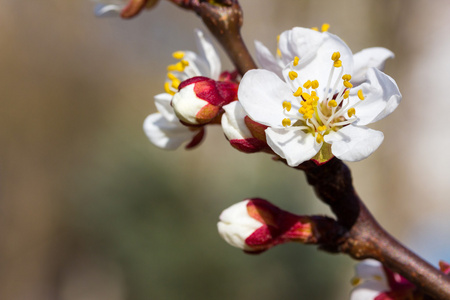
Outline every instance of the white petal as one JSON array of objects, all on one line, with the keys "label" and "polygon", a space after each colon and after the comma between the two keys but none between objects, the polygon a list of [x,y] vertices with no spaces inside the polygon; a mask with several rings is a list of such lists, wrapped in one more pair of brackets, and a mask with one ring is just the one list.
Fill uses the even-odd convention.
[{"label": "white petal", "polygon": [[267,128],[266,131],[267,142],[274,152],[286,159],[289,166],[294,167],[312,158],[320,149],[322,144],[318,144],[312,134],[307,134],[300,130],[293,128],[289,129],[281,128]]},{"label": "white petal", "polygon": [[293,60],[295,56],[296,56],[307,61],[314,57],[317,52],[319,47],[323,42],[325,37],[322,33],[306,28],[296,27],[292,29],[284,32],[280,35],[279,46],[282,55],[282,59],[285,65]]},{"label": "white petal", "polygon": [[221,71],[221,64],[220,59],[213,45],[210,40],[205,37],[204,33],[200,30],[196,29],[195,32],[197,39],[197,46],[201,54],[205,59],[208,62],[210,74],[204,74],[204,75],[218,81]]},{"label": "white petal", "polygon": [[229,140],[238,139],[245,139],[253,137],[250,131],[246,125],[244,120],[246,113],[239,101],[236,101],[224,106],[225,113],[223,114],[221,124],[222,124],[222,128],[226,136]]},{"label": "white petal", "polygon": [[382,264],[378,261],[374,259],[366,259],[359,263],[355,266],[356,276],[362,279],[379,280],[385,280],[386,282],[386,275]]},{"label": "white petal", "polygon": [[247,205],[250,200],[246,200],[235,204],[224,210],[219,217],[218,228],[219,233],[223,239],[231,245],[245,250],[252,250],[245,242],[245,241],[253,232],[259,228],[264,224],[249,216],[247,209]]},{"label": "white petal", "polygon": [[366,158],[376,150],[381,144],[384,138],[384,136],[382,132],[370,129],[366,127],[362,127],[351,125],[349,125],[336,132],[332,132],[324,136],[324,141],[332,145],[331,148],[333,155],[342,160],[354,162],[355,161],[359,161]]},{"label": "white petal", "polygon": [[383,71],[386,60],[390,58],[394,58],[394,53],[386,48],[378,47],[374,47],[365,49],[355,54],[354,55],[354,70],[352,76],[352,82],[355,86],[364,81],[365,75],[370,68],[376,68],[381,71]]},{"label": "white petal", "polygon": [[183,58],[185,60],[189,62],[189,64],[182,73],[185,77],[184,79],[179,78],[180,80],[184,80],[192,77],[199,76],[204,76],[209,77],[211,74],[209,64],[207,60],[202,56],[199,55],[194,52],[190,51],[183,51],[185,54]]},{"label": "white petal", "polygon": [[330,88],[333,88],[336,81],[338,81],[341,85],[336,89],[340,89],[342,85],[342,81],[339,75],[341,74],[352,74],[353,70],[353,56],[351,51],[345,43],[340,38],[335,35],[326,32],[322,33],[323,37],[322,42],[315,52],[307,52],[300,60],[297,66],[293,67],[292,64],[287,65],[283,72],[286,82],[291,82],[288,75],[290,70],[293,69],[297,71],[298,77],[294,80],[294,84],[296,87],[301,86],[308,80],[317,80],[319,83],[318,93],[320,98],[326,89],[333,63],[331,58],[334,52],[339,52],[342,63],[342,68],[334,68],[333,74],[331,81]]},{"label": "white petal", "polygon": [[375,281],[364,281],[354,289],[351,293],[350,300],[373,300],[380,294],[388,290],[388,287],[381,282]]},{"label": "white petal", "polygon": [[356,107],[356,115],[359,119],[354,123],[360,125],[366,125],[382,119],[394,111],[400,103],[402,96],[395,81],[390,77],[377,69],[372,68],[367,71],[367,80],[362,84],[351,89],[350,96],[350,103],[360,102],[357,93],[361,89],[366,99]]},{"label": "white petal", "polygon": [[102,4],[97,4],[94,9],[94,14],[98,17],[115,17],[120,16],[120,12],[121,12],[125,5],[107,4],[106,5]]},{"label": "white petal", "polygon": [[262,67],[262,68],[273,72],[279,76],[281,79],[282,77],[282,71],[283,67],[281,67],[278,61],[271,53],[261,42],[257,41],[255,41],[256,54],[256,58],[258,62]]},{"label": "white petal", "polygon": [[163,116],[167,121],[172,122],[176,121],[178,119],[177,118],[171,105],[172,95],[166,93],[162,93],[155,96],[154,95],[155,105],[157,109]]},{"label": "white petal", "polygon": [[244,76],[241,81],[238,92],[238,98],[247,113],[253,120],[262,124],[274,127],[282,127],[282,121],[285,117],[283,113],[283,109],[282,104],[284,100],[291,101],[293,110],[298,109],[299,105],[297,101],[293,95],[291,90],[286,83],[279,78],[276,74],[266,70],[259,69],[257,70],[249,70]]},{"label": "white petal", "polygon": [[149,115],[144,122],[143,128],[147,136],[154,145],[161,148],[169,150],[174,150],[178,148],[183,143],[191,140],[198,132],[190,130],[190,128],[183,125],[178,121],[174,122],[169,122],[159,113]]}]

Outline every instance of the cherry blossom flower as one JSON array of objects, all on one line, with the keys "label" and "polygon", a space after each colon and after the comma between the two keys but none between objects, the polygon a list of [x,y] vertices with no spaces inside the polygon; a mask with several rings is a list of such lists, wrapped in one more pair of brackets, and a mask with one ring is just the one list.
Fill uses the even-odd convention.
[{"label": "cherry blossom flower", "polygon": [[367,157],[379,147],[384,137],[382,132],[370,129],[364,126],[382,119],[394,111],[401,99],[401,95],[394,80],[376,68],[384,65],[384,60],[374,58],[375,53],[386,52],[377,48],[363,51],[354,57],[347,45],[338,37],[332,34],[303,28],[295,28],[281,34],[279,47],[283,57],[292,58],[282,71],[283,80],[274,72],[262,69],[252,70],[245,74],[240,84],[238,97],[247,114],[256,122],[269,126],[266,130],[267,141],[272,150],[287,161],[288,165],[294,167],[310,159],[322,164],[334,156],[345,161],[358,161]]},{"label": "cherry blossom flower", "polygon": [[350,300],[372,300],[376,298],[381,293],[389,290],[389,285],[387,279],[386,274],[383,267],[381,263],[375,260],[371,259],[367,259],[362,262],[357,264],[355,267],[356,274],[352,281],[352,285],[355,287],[351,294]]},{"label": "cherry blossom flower", "polygon": [[173,54],[173,58],[177,59],[177,63],[168,66],[168,72],[164,87],[165,93],[159,94],[155,96],[155,104],[159,113],[150,114],[144,121],[144,131],[152,143],[161,148],[169,150],[177,149],[182,143],[189,142],[186,148],[191,148],[198,144],[202,140],[204,133],[204,128],[197,126],[187,126],[181,123],[174,110],[171,104],[173,96],[177,92],[181,82],[193,77],[200,76],[206,76],[213,79],[219,79],[221,67],[220,59],[213,45],[204,35],[200,30],[195,30],[196,39],[200,55],[190,51],[178,51]]},{"label": "cherry blossom flower", "polygon": [[[397,273],[393,272],[385,267],[378,261],[371,259],[366,259],[355,266],[356,274],[352,281],[354,288],[351,294],[350,300],[401,300],[408,299],[413,300],[415,299],[420,300],[424,299],[424,294],[406,279]],[[447,275],[450,273],[450,265],[442,261],[439,264],[442,272]]]}]

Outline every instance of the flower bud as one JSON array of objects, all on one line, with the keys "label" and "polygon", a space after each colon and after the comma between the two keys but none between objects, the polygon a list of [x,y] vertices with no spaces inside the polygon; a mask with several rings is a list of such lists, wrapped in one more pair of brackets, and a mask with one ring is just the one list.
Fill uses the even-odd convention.
[{"label": "flower bud", "polygon": [[223,211],[220,216],[218,226],[219,234],[231,245],[247,251],[251,251],[254,249],[244,242],[256,230],[264,225],[263,223],[251,217],[248,213],[247,206],[250,202],[250,200],[246,200],[235,204]]},{"label": "flower bud", "polygon": [[201,142],[205,133],[205,128],[197,126],[186,126],[180,122],[178,118],[175,115],[173,109],[170,104],[172,96],[166,93],[162,93],[155,96],[154,98],[156,107],[159,112],[151,114],[144,120],[143,128],[147,136],[152,143],[158,147],[168,150],[175,150],[183,144],[187,142],[186,149],[191,149]]},{"label": "flower bud", "polygon": [[223,211],[218,222],[218,231],[222,238],[231,245],[235,247],[240,248],[249,253],[260,253],[276,245],[292,241],[297,241],[307,243],[316,241],[312,231],[312,226],[310,218],[296,215],[290,213],[282,210],[265,200],[256,198],[243,201],[236,204]]},{"label": "flower bud", "polygon": [[[424,295],[421,289],[418,288],[401,275],[392,271],[377,261],[372,259],[366,259],[355,266],[356,274],[352,281],[354,288],[351,294],[350,300],[364,300],[375,299],[379,300],[386,299],[424,299]],[[450,271],[450,265],[442,261],[439,264],[441,270],[444,274],[448,275]]]},{"label": "flower bud", "polygon": [[183,122],[189,125],[201,125],[209,123],[219,115],[223,106],[237,100],[237,94],[238,84],[231,82],[226,82],[216,81],[206,77],[198,76],[183,81],[179,86],[179,90],[173,97],[172,102],[172,106],[178,118]]},{"label": "flower bud", "polygon": [[265,135],[264,130],[268,127],[251,120],[246,114],[241,104],[237,100],[223,107],[225,111],[222,117],[222,127],[226,137],[234,148],[242,152],[249,153],[253,153],[270,149],[265,140]]},{"label": "flower bud", "polygon": [[449,275],[450,275],[450,264],[447,263],[443,261],[440,261],[439,264],[440,269],[444,274]]}]

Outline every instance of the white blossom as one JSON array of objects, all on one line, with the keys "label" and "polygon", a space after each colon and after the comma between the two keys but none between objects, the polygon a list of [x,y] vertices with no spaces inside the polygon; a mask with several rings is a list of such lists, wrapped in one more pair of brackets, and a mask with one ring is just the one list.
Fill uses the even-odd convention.
[{"label": "white blossom", "polygon": [[[279,47],[283,59],[290,59],[281,72],[283,80],[276,72],[262,69],[252,70],[244,75],[239,88],[238,97],[247,114],[255,121],[268,126],[266,134],[268,144],[280,157],[285,158],[290,166],[296,166],[310,159],[322,162],[329,160],[333,155],[345,161],[358,161],[367,157],[379,147],[384,137],[382,132],[370,129],[365,126],[389,115],[398,105],[401,99],[401,95],[394,80],[376,68],[383,65],[387,56],[385,51],[378,48],[365,50],[354,56],[346,44],[338,37],[327,32],[319,32],[304,28],[295,28],[283,33],[280,38]],[[373,58],[379,54],[381,59]]]},{"label": "white blossom", "polygon": [[168,71],[167,78],[164,85],[165,93],[161,94],[155,96],[155,102],[158,112],[150,115],[145,119],[144,126],[144,131],[152,143],[161,148],[171,150],[177,149],[182,144],[191,140],[204,129],[203,128],[184,126],[176,115],[171,104],[173,96],[178,90],[178,87],[182,81],[197,76],[206,76],[215,79],[219,78],[221,67],[220,59],[212,43],[204,36],[203,32],[195,29],[195,33],[200,55],[190,51],[177,51],[173,55],[178,62],[167,67]]}]

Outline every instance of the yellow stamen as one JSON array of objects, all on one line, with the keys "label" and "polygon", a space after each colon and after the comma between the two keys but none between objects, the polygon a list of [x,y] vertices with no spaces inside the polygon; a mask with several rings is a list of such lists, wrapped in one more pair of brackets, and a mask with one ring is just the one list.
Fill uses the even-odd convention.
[{"label": "yellow stamen", "polygon": [[311,87],[312,84],[310,80],[308,80],[308,81],[304,83],[303,87],[307,89]]},{"label": "yellow stamen", "polygon": [[172,71],[176,71],[177,67],[176,69],[176,65],[171,65],[167,66],[167,71],[170,71],[168,72]]},{"label": "yellow stamen", "polygon": [[311,85],[313,89],[317,89],[319,86],[319,82],[317,80],[313,80],[315,81],[312,81]]},{"label": "yellow stamen", "polygon": [[285,127],[290,126],[291,124],[291,120],[287,118],[284,118],[282,121],[282,125]]},{"label": "yellow stamen", "polygon": [[361,279],[358,277],[354,277],[351,281],[351,285],[356,286],[360,284],[361,283]]},{"label": "yellow stamen", "polygon": [[328,105],[331,107],[337,107],[337,104],[336,100],[330,100],[329,102],[328,100]]},{"label": "yellow stamen", "polygon": [[172,87],[176,89],[178,89],[179,85],[180,85],[181,81],[175,78],[172,82]]},{"label": "yellow stamen", "polygon": [[167,69],[169,72],[174,71],[183,72],[185,68],[181,62],[178,62],[178,63],[171,65],[168,66]]},{"label": "yellow stamen", "polygon": [[165,82],[164,87],[165,92],[171,95],[173,95],[176,93],[174,92],[170,89],[170,84],[169,82]]},{"label": "yellow stamen", "polygon": [[306,107],[301,107],[300,109],[299,107],[299,111],[298,109],[299,113],[304,114],[308,111],[304,108]]},{"label": "yellow stamen", "polygon": [[280,57],[282,56],[281,51],[278,46],[280,38],[280,35],[278,35],[277,38],[277,49],[276,53],[277,51],[277,56]]},{"label": "yellow stamen", "polygon": [[334,62],[333,66],[337,68],[341,67],[342,65],[342,61],[340,60],[338,60]]},{"label": "yellow stamen", "polygon": [[185,67],[189,66],[189,62],[185,60],[181,60],[180,62],[181,62],[184,67]]},{"label": "yellow stamen", "polygon": [[360,100],[364,100],[365,99],[365,95],[364,97],[362,90],[359,90],[357,94]]},{"label": "yellow stamen", "polygon": [[306,101],[310,99],[312,97],[307,93],[302,93],[301,95],[304,100]]},{"label": "yellow stamen", "polygon": [[167,75],[167,76],[170,80],[174,80],[178,78],[172,73],[170,71]]},{"label": "yellow stamen", "polygon": [[379,275],[373,275],[373,278],[377,281],[383,281],[383,277]]},{"label": "yellow stamen", "polygon": [[324,23],[321,28],[322,32],[327,32],[329,29],[330,25],[328,23]]},{"label": "yellow stamen", "polygon": [[282,107],[288,111],[288,112],[290,111],[292,106],[290,102],[288,101],[284,101],[282,105],[284,106]]},{"label": "yellow stamen", "polygon": [[176,59],[183,59],[185,55],[186,54],[182,51],[177,51],[173,53],[172,56]]},{"label": "yellow stamen", "polygon": [[350,96],[349,95],[350,91],[348,90],[346,90],[343,95],[343,98],[346,99]]},{"label": "yellow stamen", "polygon": [[312,113],[311,115],[309,111],[305,114],[304,114],[303,118],[306,120],[307,119],[311,119],[312,117]]},{"label": "yellow stamen", "polygon": [[316,142],[320,144],[321,143],[323,142],[323,137],[319,132],[316,137]]},{"label": "yellow stamen", "polygon": [[342,79],[345,81],[350,81],[351,79],[351,75],[350,74],[346,74],[342,76]]},{"label": "yellow stamen", "polygon": [[292,81],[293,80],[298,77],[298,74],[294,71],[290,71],[289,73],[289,77]]},{"label": "yellow stamen", "polygon": [[324,131],[328,128],[324,125],[318,127],[318,131]]},{"label": "yellow stamen", "polygon": [[355,107],[354,109],[353,107],[349,109],[348,112],[348,116],[351,117],[354,115],[355,115]]},{"label": "yellow stamen", "polygon": [[302,87],[299,87],[295,93],[293,94],[296,98],[297,97],[301,96],[302,92]]},{"label": "yellow stamen", "polygon": [[343,84],[346,88],[351,88],[354,86],[348,81],[344,81]]},{"label": "yellow stamen", "polygon": [[335,62],[339,60],[340,58],[340,52],[334,52],[332,55],[331,59]]},{"label": "yellow stamen", "polygon": [[315,31],[319,31],[318,27],[312,27],[311,29]]},{"label": "yellow stamen", "polygon": [[295,56],[293,63],[293,66],[297,66],[300,59],[299,57]]}]

